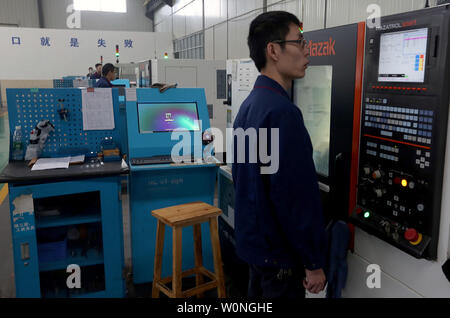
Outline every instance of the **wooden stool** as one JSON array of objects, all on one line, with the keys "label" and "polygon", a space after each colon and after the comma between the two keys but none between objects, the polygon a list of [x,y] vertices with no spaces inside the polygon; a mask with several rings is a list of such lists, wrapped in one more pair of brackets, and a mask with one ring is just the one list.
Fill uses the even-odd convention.
[{"label": "wooden stool", "polygon": [[[225,287],[218,230],[217,216],[223,212],[220,209],[202,202],[194,202],[165,208],[152,211],[152,215],[158,219],[155,255],[154,272],[154,276],[152,290],[152,298],[158,298],[161,291],[170,298],[177,298],[190,297],[196,295],[200,297],[204,291],[217,288],[219,298],[225,298]],[[195,268],[182,272],[182,228],[193,225],[194,246],[195,264]],[[165,224],[173,228],[173,277],[161,279]],[[201,223],[209,222],[214,263],[215,275],[203,267],[201,229]],[[182,289],[182,278],[196,274],[196,287],[183,292]],[[203,285],[203,275],[213,280]],[[172,281],[172,290],[164,285]]]}]

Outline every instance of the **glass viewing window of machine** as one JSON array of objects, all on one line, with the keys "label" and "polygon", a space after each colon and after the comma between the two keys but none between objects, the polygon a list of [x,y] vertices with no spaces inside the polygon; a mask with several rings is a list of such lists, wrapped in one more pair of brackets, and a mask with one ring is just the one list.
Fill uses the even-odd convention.
[{"label": "glass viewing window of machine", "polygon": [[313,157],[317,173],[327,177],[329,176],[329,150],[330,138],[331,116],[332,70],[332,66],[327,65],[325,66],[310,66],[305,77],[294,82],[294,103],[301,109],[303,116],[305,125],[310,135],[313,146]]},{"label": "glass viewing window of machine", "polygon": [[417,29],[399,32],[386,33],[381,35],[380,44],[380,51],[378,77],[378,81],[383,82],[401,82],[424,83],[425,69],[427,53],[428,28]]},{"label": "glass viewing window of machine", "polygon": [[142,134],[159,132],[186,131],[200,131],[198,111],[196,103],[150,103],[148,104],[138,104],[138,109],[139,131]]}]

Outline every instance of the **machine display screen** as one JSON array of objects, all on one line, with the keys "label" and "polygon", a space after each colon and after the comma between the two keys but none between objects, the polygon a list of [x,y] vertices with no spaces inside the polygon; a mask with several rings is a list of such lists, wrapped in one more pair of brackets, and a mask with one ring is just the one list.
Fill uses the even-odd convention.
[{"label": "machine display screen", "polygon": [[200,129],[198,120],[199,120],[198,112],[196,103],[149,103],[147,104],[138,104],[138,113],[139,131],[141,134],[159,132],[170,132],[175,130],[184,131],[199,131]]},{"label": "machine display screen", "polygon": [[427,54],[428,28],[417,29],[399,32],[386,33],[381,35],[378,77],[378,82],[401,82],[424,83],[425,69]]},{"label": "machine display screen", "polygon": [[309,66],[307,73],[305,77],[294,82],[294,102],[300,109],[302,113],[305,125],[311,138],[313,149],[313,157],[317,173],[325,177],[329,177],[329,156],[330,140],[331,118],[332,73],[334,68],[328,64],[323,66]]}]

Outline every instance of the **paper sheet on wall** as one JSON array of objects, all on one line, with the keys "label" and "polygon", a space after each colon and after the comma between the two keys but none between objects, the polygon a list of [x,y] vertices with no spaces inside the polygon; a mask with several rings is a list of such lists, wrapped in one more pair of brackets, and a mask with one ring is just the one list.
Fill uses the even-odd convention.
[{"label": "paper sheet on wall", "polygon": [[112,90],[109,88],[99,88],[95,89],[82,89],[82,102],[83,124],[83,130],[112,130],[115,128],[113,103],[112,96]]}]

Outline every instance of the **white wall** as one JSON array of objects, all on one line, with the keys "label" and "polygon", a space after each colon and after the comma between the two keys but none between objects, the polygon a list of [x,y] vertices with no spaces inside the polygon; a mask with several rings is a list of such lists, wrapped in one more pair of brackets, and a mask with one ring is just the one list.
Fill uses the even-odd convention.
[{"label": "white wall", "polygon": [[[127,13],[97,12],[81,11],[81,29],[86,30],[106,30],[129,31],[153,31],[153,21],[149,19],[145,16],[145,7],[143,6],[144,0],[127,0]],[[43,18],[43,28],[62,29],[67,29],[66,21],[69,14],[65,12],[68,5],[73,4],[73,0],[42,0]]]},{"label": "white wall", "polygon": [[[100,56],[104,57],[104,63],[110,62],[115,63],[115,44],[120,45],[120,62],[125,63],[141,61],[145,59],[162,58],[166,52],[171,56],[173,52],[172,35],[168,33],[95,31],[65,30],[21,28],[0,28],[0,46],[2,50],[2,57],[0,61],[0,79],[53,79],[69,75],[86,75],[89,67],[100,61]],[[41,46],[41,37],[49,37],[51,47]],[[134,48],[124,48],[124,39],[132,39]],[[78,38],[79,47],[70,47],[70,38]],[[12,37],[20,37],[21,45],[12,45]],[[98,47],[98,39],[105,39],[107,48]]]},{"label": "white wall", "polygon": [[0,0],[0,25],[14,25],[20,27],[32,27],[39,28],[39,18],[38,11],[37,0]]},{"label": "white wall", "polygon": [[[155,32],[172,32],[175,39],[183,37],[201,30],[203,20],[202,13],[202,2],[204,7],[205,41],[205,58],[214,59],[248,58],[248,50],[246,40],[250,23],[255,16],[264,11],[283,10],[295,14],[304,24],[305,31],[323,29],[326,22],[326,27],[331,27],[363,21],[369,16],[366,10],[368,4],[379,4],[383,15],[387,15],[424,8],[425,0],[327,0],[267,0],[267,8],[263,8],[264,0],[178,0],[173,7],[163,6],[155,12]],[[430,0],[431,5],[435,4],[437,0]]]}]

